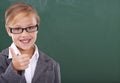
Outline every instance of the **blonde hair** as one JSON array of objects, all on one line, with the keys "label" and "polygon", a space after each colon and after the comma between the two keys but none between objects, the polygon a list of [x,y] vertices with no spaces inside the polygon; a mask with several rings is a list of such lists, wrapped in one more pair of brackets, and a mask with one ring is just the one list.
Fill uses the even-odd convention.
[{"label": "blonde hair", "polygon": [[36,10],[29,4],[22,2],[18,2],[13,4],[6,10],[5,15],[5,22],[7,26],[13,19],[14,21],[15,16],[21,13],[24,13],[25,16],[30,15],[34,15],[37,21],[38,25],[40,24],[40,18]]}]

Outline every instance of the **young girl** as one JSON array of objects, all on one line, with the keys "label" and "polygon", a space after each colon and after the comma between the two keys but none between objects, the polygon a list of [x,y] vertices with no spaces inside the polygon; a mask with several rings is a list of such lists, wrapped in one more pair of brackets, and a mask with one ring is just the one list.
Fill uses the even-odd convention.
[{"label": "young girl", "polygon": [[58,63],[38,49],[37,45],[35,44],[36,38],[37,40],[38,27],[40,23],[40,19],[35,9],[30,5],[26,3],[22,2],[17,2],[19,3],[15,3],[10,6],[5,13],[5,22],[6,30],[8,34],[12,39],[13,42],[10,47],[3,50],[0,54],[0,83],[61,83],[60,74],[60,68]]}]

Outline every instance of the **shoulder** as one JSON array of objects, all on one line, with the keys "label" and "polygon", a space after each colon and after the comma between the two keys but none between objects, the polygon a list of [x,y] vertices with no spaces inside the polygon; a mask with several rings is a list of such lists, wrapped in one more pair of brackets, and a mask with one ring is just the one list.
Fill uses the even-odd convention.
[{"label": "shoulder", "polygon": [[58,64],[58,62],[53,59],[53,58],[49,56],[45,53],[43,51],[39,50],[39,59],[42,61],[46,62],[46,63],[54,65]]},{"label": "shoulder", "polygon": [[7,48],[3,50],[0,52],[0,68],[2,65],[3,68],[7,68],[8,64],[12,61],[9,59],[8,58],[9,52],[9,48]]},{"label": "shoulder", "polygon": [[0,56],[3,56],[8,57],[9,52],[9,48],[7,48],[5,49],[0,52]]},{"label": "shoulder", "polygon": [[[52,70],[52,73],[53,73],[57,76],[60,75],[60,64],[51,57],[49,56],[45,53],[39,50],[39,59],[38,60],[39,64],[39,68],[40,68],[42,69],[40,70],[45,69],[46,71],[50,71],[49,74]],[[52,75],[54,74],[50,74]],[[43,68],[41,68],[41,67],[42,67]]]}]

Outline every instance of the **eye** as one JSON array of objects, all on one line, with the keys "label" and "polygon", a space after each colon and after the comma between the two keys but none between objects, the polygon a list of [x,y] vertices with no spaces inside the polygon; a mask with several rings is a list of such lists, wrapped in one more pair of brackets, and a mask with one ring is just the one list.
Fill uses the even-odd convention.
[{"label": "eye", "polygon": [[12,30],[16,31],[20,31],[22,29],[20,28],[12,28]]},{"label": "eye", "polygon": [[27,32],[33,32],[38,30],[36,29],[38,29],[36,25],[34,26],[30,26],[26,28]]},{"label": "eye", "polygon": [[32,30],[36,27],[30,26],[32,27],[28,27],[28,30]]},{"label": "eye", "polygon": [[36,31],[37,26],[36,28],[36,26],[31,26],[26,29],[29,31]]}]

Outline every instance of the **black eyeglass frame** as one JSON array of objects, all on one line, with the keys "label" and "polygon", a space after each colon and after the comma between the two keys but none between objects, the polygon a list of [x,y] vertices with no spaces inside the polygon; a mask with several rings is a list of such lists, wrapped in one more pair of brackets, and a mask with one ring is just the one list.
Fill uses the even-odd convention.
[{"label": "black eyeglass frame", "polygon": [[[26,32],[31,33],[37,31],[38,31],[38,25],[37,23],[35,26],[31,26],[24,28],[20,28],[18,27],[18,30],[19,29],[23,30],[19,33],[15,33],[11,30],[16,29],[17,29],[17,28],[14,28],[9,27],[11,33],[16,34],[21,34],[25,29]],[[34,31],[30,31],[30,32],[27,30],[31,27],[36,27],[37,29]]]}]

